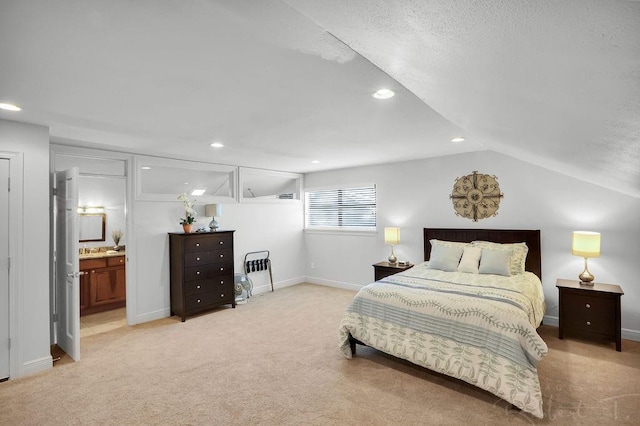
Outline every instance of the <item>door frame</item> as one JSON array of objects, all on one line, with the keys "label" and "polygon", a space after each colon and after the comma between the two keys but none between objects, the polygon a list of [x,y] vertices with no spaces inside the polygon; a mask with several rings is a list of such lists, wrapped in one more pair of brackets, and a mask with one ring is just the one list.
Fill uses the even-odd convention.
[{"label": "door frame", "polygon": [[19,237],[23,234],[23,219],[21,209],[23,201],[23,168],[24,161],[22,153],[4,151],[0,151],[0,158],[9,160],[10,189],[9,194],[9,255],[11,262],[9,272],[9,336],[11,343],[9,353],[9,379],[22,377],[24,369],[19,354],[19,345],[18,332],[20,328],[20,319],[17,307],[23,305],[24,297],[22,287],[18,283],[22,282],[21,272],[23,265],[23,257],[19,254],[23,252],[23,238]]},{"label": "door frame", "polygon": [[139,322],[137,318],[136,297],[137,293],[136,288],[135,245],[135,228],[133,225],[133,195],[134,183],[132,178],[133,174],[133,155],[121,152],[98,150],[100,149],[87,148],[62,144],[52,141],[50,145],[50,171],[52,175],[56,170],[55,160],[56,154],[76,157],[81,158],[124,161],[125,199],[125,218],[127,238],[126,260],[126,310],[127,326],[135,325]]}]

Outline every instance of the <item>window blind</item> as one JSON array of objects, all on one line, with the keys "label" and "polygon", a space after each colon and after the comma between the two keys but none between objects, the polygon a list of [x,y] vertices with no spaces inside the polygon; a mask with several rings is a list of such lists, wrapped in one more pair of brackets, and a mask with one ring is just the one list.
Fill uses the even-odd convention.
[{"label": "window blind", "polygon": [[376,230],[376,189],[375,185],[358,187],[320,190],[306,192],[306,228],[311,229],[320,229],[324,228],[337,229]]}]

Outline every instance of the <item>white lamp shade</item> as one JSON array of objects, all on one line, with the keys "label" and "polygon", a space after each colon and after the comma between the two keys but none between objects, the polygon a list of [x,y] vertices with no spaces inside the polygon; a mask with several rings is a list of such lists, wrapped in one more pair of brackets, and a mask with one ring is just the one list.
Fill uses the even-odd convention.
[{"label": "white lamp shade", "polygon": [[600,233],[585,231],[573,231],[572,255],[588,258],[595,258],[600,256]]},{"label": "white lamp shade", "polygon": [[220,217],[222,214],[222,205],[218,204],[208,204],[206,205],[205,206],[205,217]]},{"label": "white lamp shade", "polygon": [[392,227],[388,227],[384,229],[385,244],[391,245],[395,245],[399,244],[400,240],[400,228]]}]

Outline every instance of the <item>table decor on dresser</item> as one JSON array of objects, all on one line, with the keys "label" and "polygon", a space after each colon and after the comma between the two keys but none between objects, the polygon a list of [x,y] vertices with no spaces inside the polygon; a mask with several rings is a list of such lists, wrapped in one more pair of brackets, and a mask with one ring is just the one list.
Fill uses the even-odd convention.
[{"label": "table decor on dresser", "polygon": [[180,316],[183,323],[187,316],[206,311],[225,304],[231,304],[235,309],[234,270],[233,237],[234,230],[225,231],[194,233],[169,233],[170,241],[170,278],[171,314]]},{"label": "table decor on dresser", "polygon": [[566,331],[578,333],[582,335],[607,338],[615,342],[617,351],[621,352],[621,297],[624,293],[619,285],[596,283],[588,285],[582,285],[578,280],[557,279],[556,286],[559,291],[559,339],[563,339]]}]

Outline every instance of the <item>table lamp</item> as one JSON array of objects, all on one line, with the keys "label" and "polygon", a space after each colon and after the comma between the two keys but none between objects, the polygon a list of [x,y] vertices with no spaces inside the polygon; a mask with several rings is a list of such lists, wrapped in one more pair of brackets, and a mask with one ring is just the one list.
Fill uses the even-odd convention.
[{"label": "table lamp", "polygon": [[205,207],[205,216],[213,218],[209,224],[210,231],[214,232],[218,230],[219,226],[218,222],[215,219],[216,216],[219,217],[222,215],[222,206],[219,204],[206,204]]},{"label": "table lamp", "polygon": [[584,271],[579,275],[580,283],[584,285],[593,285],[594,276],[589,271],[587,262],[589,258],[596,258],[600,256],[600,233],[585,231],[573,231],[572,254],[576,256],[583,256],[585,261]]},{"label": "table lamp", "polygon": [[391,245],[391,254],[388,260],[389,263],[394,264],[398,261],[395,255],[393,250],[393,246],[399,244],[400,240],[400,229],[395,227],[386,227],[384,230],[385,244]]}]

